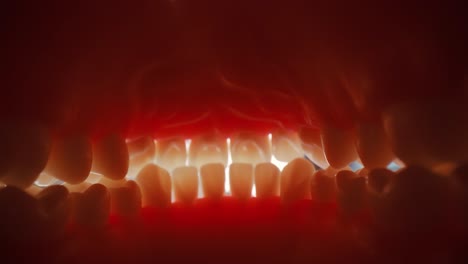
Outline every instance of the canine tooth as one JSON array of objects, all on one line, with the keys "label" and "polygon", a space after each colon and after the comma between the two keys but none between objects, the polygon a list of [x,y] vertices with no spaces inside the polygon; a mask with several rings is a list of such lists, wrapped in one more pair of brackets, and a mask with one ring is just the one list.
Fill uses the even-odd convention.
[{"label": "canine tooth", "polygon": [[215,134],[210,134],[208,135],[200,136],[193,139],[190,146],[189,155],[189,163],[191,166],[200,167],[205,164],[216,163],[220,163],[226,166],[228,158],[228,149],[226,139],[219,136]]},{"label": "canine tooth", "polygon": [[346,130],[334,128],[329,126],[326,126],[322,128],[321,134],[323,149],[327,160],[330,165],[336,169],[340,169],[348,165],[353,161],[357,159],[357,155],[354,143],[356,139],[352,130]]},{"label": "canine tooth", "polygon": [[73,184],[81,183],[87,178],[91,170],[93,156],[92,151],[92,146],[90,141],[86,136],[78,135],[54,140],[47,165],[45,169],[46,173],[66,182]]},{"label": "canine tooth", "polygon": [[151,206],[155,207],[164,208],[168,206],[171,202],[171,178],[168,171],[156,165],[152,164],[149,164],[143,167],[136,177],[136,181],[141,188],[142,200],[143,206]]},{"label": "canine tooth", "polygon": [[186,162],[187,156],[187,152],[185,142],[183,138],[179,137],[160,139],[157,142],[157,146],[156,163],[163,168],[170,171],[177,167],[184,166]]},{"label": "canine tooth", "polygon": [[249,163],[254,164],[264,162],[269,162],[271,159],[271,149],[269,140],[268,135],[259,135],[254,133],[245,132],[239,133],[231,138],[230,148],[232,160],[235,163]]},{"label": "canine tooth", "polygon": [[379,194],[384,192],[386,186],[390,183],[391,179],[395,173],[385,168],[379,168],[371,170],[368,174],[368,184],[370,188],[370,189]]},{"label": "canine tooth", "polygon": [[468,160],[468,143],[466,136],[468,129],[468,116],[466,112],[466,105],[440,101],[435,104],[431,102],[411,102],[394,105],[386,110],[383,114],[384,126],[388,135],[395,154],[406,164],[418,164],[429,168],[440,163],[451,162],[459,163]]},{"label": "canine tooth", "polygon": [[63,234],[65,227],[68,222],[71,215],[71,205],[69,199],[68,201],[69,192],[67,188],[61,185],[53,185],[46,188],[39,193],[36,197],[38,200],[40,206],[46,213],[48,217],[48,221],[53,229],[56,236]]},{"label": "canine tooth", "polygon": [[237,198],[241,200],[246,200],[251,197],[252,190],[253,186],[253,165],[246,163],[231,163],[229,171],[230,188],[231,190],[232,196]]},{"label": "canine tooth", "polygon": [[299,136],[301,140],[302,144],[301,145],[304,151],[312,161],[316,165],[324,169],[329,167],[329,164],[326,158],[323,150],[321,138],[320,131],[307,128],[301,128],[299,132]]},{"label": "canine tooth", "polygon": [[108,221],[110,213],[110,194],[107,188],[100,184],[93,184],[78,198],[76,206],[76,215],[75,215],[77,223],[84,226],[93,227],[102,227],[106,225]]},{"label": "canine tooth", "polygon": [[219,163],[211,163],[203,165],[200,169],[200,174],[202,186],[204,197],[209,198],[214,200],[218,200],[224,195],[225,189],[225,168],[223,164]]},{"label": "canine tooth", "polygon": [[394,159],[394,155],[387,137],[383,128],[383,127],[377,124],[361,123],[357,128],[357,133],[356,148],[362,163],[366,168],[371,169],[376,168],[385,167]]},{"label": "canine tooth", "polygon": [[39,125],[22,123],[16,124],[3,124],[0,130],[0,135],[3,139],[0,143],[0,148],[3,152],[0,163],[2,168],[3,173],[2,182],[8,185],[16,186],[23,189],[33,184],[46,165],[51,145],[51,140],[50,135],[47,129]]},{"label": "canine tooth", "polygon": [[280,180],[280,184],[281,198],[283,202],[287,204],[298,200],[305,199],[310,197],[310,184],[312,176],[315,171],[313,164],[307,160],[303,158],[297,158],[288,163],[283,169],[281,173]]},{"label": "canine tooth", "polygon": [[128,151],[127,146],[123,137],[117,134],[111,134],[97,140],[93,145],[92,150],[93,154],[92,171],[101,174],[105,177],[116,180],[123,179],[126,175],[128,171],[129,159],[129,155]]},{"label": "canine tooth", "polygon": [[173,174],[173,180],[175,197],[176,201],[184,202],[182,203],[187,204],[192,204],[198,195],[198,171],[196,167],[191,166],[187,167],[181,167],[174,169]]},{"label": "canine tooth", "polygon": [[133,217],[138,215],[142,203],[141,198],[141,194],[140,189],[137,183],[133,181],[127,181],[124,186],[115,188],[110,188],[111,202],[111,213],[127,217]]},{"label": "canine tooth", "polygon": [[255,179],[256,197],[261,198],[266,198],[270,197],[279,196],[280,192],[280,171],[274,164],[270,163],[258,163],[255,168]]},{"label": "canine tooth", "polygon": [[301,145],[301,141],[297,133],[290,131],[276,131],[272,133],[272,153],[278,161],[288,162],[294,159],[299,157],[303,157],[303,154]]},{"label": "canine tooth", "polygon": [[334,201],[336,198],[337,189],[336,191],[336,184],[334,175],[332,176],[324,170],[319,170],[314,173],[311,182],[311,195],[314,200],[321,202],[327,202]]}]

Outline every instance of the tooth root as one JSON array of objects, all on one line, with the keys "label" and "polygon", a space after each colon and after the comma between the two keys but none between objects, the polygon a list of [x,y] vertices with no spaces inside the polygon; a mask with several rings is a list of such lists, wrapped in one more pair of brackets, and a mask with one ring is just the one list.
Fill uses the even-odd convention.
[{"label": "tooth root", "polygon": [[115,188],[110,188],[111,202],[111,213],[130,218],[134,217],[138,215],[141,208],[142,201],[141,200],[141,194],[140,189],[137,183],[133,181],[127,181],[124,186]]},{"label": "tooth root", "polygon": [[389,184],[392,178],[395,173],[385,168],[379,168],[369,171],[367,178],[368,176],[368,184],[370,189],[375,192],[379,194],[383,193],[385,189]]},{"label": "tooth root", "polygon": [[343,130],[326,126],[322,128],[321,134],[323,149],[327,160],[330,165],[336,169],[340,169],[348,165],[357,159],[357,155],[354,142],[355,142],[354,134],[352,130]]},{"label": "tooth root", "polygon": [[394,155],[391,149],[391,147],[384,130],[383,127],[378,124],[369,124],[361,123],[357,128],[357,135],[356,148],[359,155],[361,161],[364,166],[369,169],[386,167],[394,158]]},{"label": "tooth root", "polygon": [[212,163],[203,165],[200,169],[200,174],[202,186],[204,197],[214,200],[219,200],[224,194],[225,190],[224,185],[225,187],[225,168],[223,164],[219,163]]},{"label": "tooth root", "polygon": [[161,208],[165,208],[170,205],[171,201],[171,189],[172,185],[170,176],[168,171],[156,165],[152,164],[148,164],[137,174],[136,181],[141,189],[142,198],[143,206],[148,206]]},{"label": "tooth root", "polygon": [[156,163],[163,168],[170,171],[177,167],[184,166],[186,162],[187,156],[187,152],[185,142],[183,138],[177,137],[172,138],[160,139],[157,142],[157,146]]},{"label": "tooth root", "polygon": [[127,147],[125,140],[122,136],[115,134],[111,134],[99,139],[93,144],[92,149],[93,154],[92,171],[101,174],[105,177],[116,180],[123,179],[126,175],[128,171],[129,159],[129,155]]},{"label": "tooth root", "polygon": [[322,143],[320,133],[320,131],[307,128],[301,128],[299,132],[299,136],[301,140],[301,145],[303,150],[312,161],[316,165],[323,169],[327,168],[330,166],[326,158],[322,147]]},{"label": "tooth root", "polygon": [[330,202],[336,200],[336,195],[337,191],[336,188],[336,184],[334,175],[330,175],[325,170],[320,170],[315,172],[312,178],[311,185],[311,197],[315,200],[319,202]]},{"label": "tooth root", "polygon": [[4,154],[0,159],[0,163],[2,167],[0,172],[3,171],[2,182],[8,185],[12,185],[23,189],[32,185],[46,165],[51,145],[51,140],[48,130],[39,125],[20,123],[18,124],[4,124],[0,129],[2,140],[0,147]]},{"label": "tooth root", "polygon": [[237,198],[241,200],[248,200],[251,196],[253,185],[253,167],[251,164],[243,163],[231,163],[229,171],[230,188],[231,190],[232,196]]},{"label": "tooth root", "polygon": [[87,178],[91,170],[93,154],[92,153],[92,146],[90,141],[86,136],[79,135],[55,140],[52,145],[51,154],[50,152],[49,160],[45,169],[46,173],[53,176],[58,179],[73,184],[81,183]]},{"label": "tooth root", "polygon": [[191,166],[189,167],[181,167],[174,169],[173,174],[174,189],[175,197],[176,201],[181,202],[185,204],[192,204],[198,196],[198,171],[196,167]]},{"label": "tooth root", "polygon": [[282,201],[287,204],[298,200],[310,198],[310,186],[311,178],[315,171],[314,166],[308,160],[301,158],[297,158],[290,162],[284,167],[280,177],[281,177],[280,183],[281,197]]},{"label": "tooth root", "polygon": [[75,219],[78,224],[89,227],[102,227],[106,225],[108,221],[110,213],[110,194],[107,188],[100,184],[93,184],[80,196],[78,198],[76,202],[76,212]]},{"label": "tooth root", "polygon": [[280,171],[274,164],[270,163],[258,163],[255,168],[255,181],[256,195],[259,199],[272,197],[279,196],[280,192]]},{"label": "tooth root", "polygon": [[63,234],[63,233],[71,215],[71,205],[69,199],[68,201],[69,192],[65,186],[59,185],[52,185],[42,190],[36,197],[38,201],[40,206],[46,213],[48,217],[48,221],[56,236]]},{"label": "tooth root", "polygon": [[127,141],[127,145],[129,153],[130,158],[129,165],[129,170],[132,174],[136,174],[142,167],[149,163],[153,162],[156,154],[156,147],[153,139],[149,136],[141,137]]},{"label": "tooth root", "polygon": [[441,101],[436,103],[426,102],[410,102],[395,105],[386,110],[383,115],[384,126],[395,154],[400,159],[406,164],[411,165],[421,165],[430,168],[439,163],[450,162],[460,163],[468,159],[468,143],[466,136],[468,129],[468,116],[466,112],[466,105]]},{"label": "tooth root", "polygon": [[236,135],[231,138],[230,148],[232,160],[235,163],[248,163],[255,164],[265,162],[269,162],[271,159],[271,149],[269,140],[268,135],[259,135],[254,133],[244,132]]},{"label": "tooth root", "polygon": [[276,131],[272,133],[272,153],[277,160],[284,162],[288,162],[296,158],[303,157],[303,154],[301,145],[301,141],[297,133],[290,131]]},{"label": "tooth root", "polygon": [[226,139],[218,135],[214,135],[210,134],[210,135],[199,136],[199,137],[193,139],[190,146],[189,163],[192,166],[200,167],[206,164],[216,163],[220,163],[226,166],[228,158],[228,154],[227,145]]}]

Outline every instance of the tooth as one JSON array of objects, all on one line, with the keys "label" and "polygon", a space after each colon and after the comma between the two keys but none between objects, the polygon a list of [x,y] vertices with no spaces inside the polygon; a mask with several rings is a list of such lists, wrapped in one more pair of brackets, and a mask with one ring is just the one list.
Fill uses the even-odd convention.
[{"label": "tooth", "polygon": [[271,149],[269,141],[268,135],[259,135],[254,133],[244,132],[236,135],[231,138],[230,148],[232,160],[235,163],[246,163],[255,164],[265,162],[269,162],[271,159]]},{"label": "tooth", "polygon": [[465,105],[452,102],[437,101],[437,103],[427,102],[419,102],[403,103],[395,105],[387,109],[383,114],[384,126],[387,133],[396,156],[406,164],[418,164],[427,167],[432,167],[439,163],[452,162],[457,163],[468,160],[468,142],[465,137],[468,131],[468,116]]},{"label": "tooth", "polygon": [[93,145],[92,150],[93,154],[92,171],[114,180],[123,179],[126,175],[128,171],[129,159],[129,155],[127,147],[125,140],[122,136],[115,134],[111,134],[97,140]]},{"label": "tooth", "polygon": [[71,215],[71,205],[69,199],[68,201],[69,192],[65,186],[59,185],[53,185],[46,188],[39,193],[36,197],[38,201],[40,206],[46,213],[48,217],[48,221],[51,227],[54,231],[54,235],[57,236],[62,235],[68,222]]},{"label": "tooth", "polygon": [[321,134],[323,149],[328,162],[331,166],[337,169],[341,169],[357,159],[357,155],[354,144],[355,140],[354,138],[354,134],[352,130],[348,130],[333,128],[329,126],[326,126],[322,128]]},{"label": "tooth", "polygon": [[383,127],[377,124],[365,123],[361,123],[357,128],[357,135],[356,148],[359,155],[361,161],[364,166],[369,169],[385,167],[394,159],[394,155],[392,151],[391,147],[384,130]]},{"label": "tooth", "polygon": [[301,145],[301,141],[297,133],[290,131],[279,131],[279,130],[272,133],[272,153],[278,161],[288,162],[294,159],[299,157],[303,157],[302,147]]},{"label": "tooth", "polygon": [[13,186],[8,186],[0,189],[0,207],[2,211],[2,214],[0,218],[0,232],[2,240],[8,242],[8,245],[13,246],[18,244],[23,245],[27,244],[31,245],[42,240],[47,233],[46,226],[46,216],[39,206],[38,201],[23,191]]},{"label": "tooth", "polygon": [[255,180],[256,196],[259,198],[266,198],[279,196],[280,192],[280,171],[274,164],[270,163],[258,163],[255,168]]},{"label": "tooth", "polygon": [[232,196],[237,198],[241,200],[248,200],[251,196],[253,185],[253,165],[246,163],[231,163],[229,171],[230,188],[231,190]]},{"label": "tooth", "polygon": [[132,181],[127,181],[124,186],[115,188],[110,188],[111,202],[111,213],[126,217],[133,217],[137,216],[140,210],[142,202],[141,199],[141,194],[140,189],[136,182]]},{"label": "tooth", "polygon": [[284,167],[280,177],[280,184],[281,198],[283,202],[287,204],[298,200],[310,198],[310,186],[311,178],[315,171],[313,164],[307,160],[302,158],[297,158],[290,162]]},{"label": "tooth", "polygon": [[23,189],[32,185],[46,165],[50,149],[50,143],[51,139],[47,129],[39,125],[21,123],[19,124],[3,124],[0,130],[2,138],[0,148],[3,152],[0,163],[3,164],[1,169],[3,172],[2,182],[8,185],[16,186]]},{"label": "tooth", "polygon": [[370,189],[379,194],[383,193],[385,189],[386,185],[387,187],[391,180],[391,179],[395,173],[385,168],[379,168],[371,170],[368,174],[368,184]]},{"label": "tooth", "polygon": [[325,156],[322,146],[320,131],[304,127],[300,129],[299,134],[302,143],[301,145],[303,150],[312,161],[316,165],[324,169],[330,166]]},{"label": "tooth", "polygon": [[360,169],[355,172],[358,176],[362,177],[367,178],[369,174],[369,169],[365,168],[362,168]]},{"label": "tooth", "polygon": [[215,200],[219,200],[224,195],[225,189],[224,190],[225,182],[225,168],[223,164],[219,163],[212,163],[203,165],[200,169],[200,174],[202,186],[204,197]]},{"label": "tooth", "polygon": [[100,184],[93,184],[78,198],[76,206],[76,213],[75,217],[78,224],[89,227],[102,227],[106,225],[108,221],[110,213],[110,194],[107,188]]},{"label": "tooth", "polygon": [[340,204],[343,210],[347,213],[355,212],[363,207],[365,201],[366,193],[366,179],[357,175],[351,171],[339,171],[336,176],[336,180],[339,192]]},{"label": "tooth", "polygon": [[187,152],[185,142],[183,138],[177,137],[172,138],[160,139],[157,142],[157,146],[156,163],[165,169],[171,171],[177,167],[184,166],[186,162],[187,156]]},{"label": "tooth", "polygon": [[83,183],[75,184],[69,184],[67,183],[63,185],[69,190],[70,193],[76,192],[79,193],[85,192],[84,191],[89,188],[92,184],[87,182],[81,182]]},{"label": "tooth", "polygon": [[198,171],[196,167],[191,166],[189,167],[181,167],[174,169],[173,173],[173,177],[175,197],[176,200],[185,204],[192,204],[198,196]]},{"label": "tooth", "polygon": [[218,135],[214,134],[210,134],[208,135],[200,136],[192,140],[190,147],[189,159],[189,163],[191,166],[200,167],[206,164],[216,163],[220,163],[226,166],[228,158],[228,154],[227,145],[226,139]]},{"label": "tooth", "polygon": [[45,173],[41,173],[38,178],[35,182],[36,185],[41,186],[47,186],[51,185],[58,180],[52,176]]},{"label": "tooth", "polygon": [[136,177],[136,181],[141,188],[142,200],[143,206],[149,206],[153,207],[164,208],[169,206],[171,202],[171,179],[169,173],[165,169],[153,164],[149,164],[143,167]]},{"label": "tooth", "polygon": [[49,160],[45,169],[46,173],[68,183],[75,184],[83,182],[88,176],[91,170],[92,160],[93,156],[92,151],[92,146],[90,141],[86,136],[81,135],[74,136],[58,139],[53,142]]},{"label": "tooth", "polygon": [[319,202],[330,202],[336,200],[336,195],[337,191],[336,188],[336,184],[334,175],[330,175],[325,170],[320,170],[315,172],[312,178],[311,183],[311,195],[313,199]]},{"label": "tooth", "polygon": [[152,138],[148,136],[143,136],[145,137],[141,137],[127,141],[127,145],[129,153],[130,159],[129,166],[129,170],[131,175],[135,174],[144,166],[149,163],[153,162],[156,154],[156,147]]}]

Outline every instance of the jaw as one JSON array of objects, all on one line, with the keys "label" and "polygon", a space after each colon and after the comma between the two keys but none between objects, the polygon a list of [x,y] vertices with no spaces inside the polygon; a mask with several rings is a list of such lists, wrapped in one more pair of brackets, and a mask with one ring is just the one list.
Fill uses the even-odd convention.
[{"label": "jaw", "polygon": [[[66,175],[59,179],[65,181],[73,192],[83,192],[92,182],[122,188],[126,178],[142,182],[149,181],[162,195],[155,198],[158,206],[170,204],[169,174],[178,169],[177,195],[193,202],[196,191],[189,183],[192,172],[203,167],[213,196],[222,197],[223,169],[233,161],[237,171],[250,172],[242,181],[230,183],[235,186],[251,186],[254,169],[244,163],[253,163],[264,176],[256,183],[266,196],[279,196],[279,172],[269,167],[272,157],[291,164],[294,159],[305,155],[323,170],[323,181],[334,186],[327,177],[357,161],[369,170],[384,167],[396,159],[406,164],[435,169],[445,166],[452,168],[468,159],[467,125],[468,115],[464,108],[468,98],[467,85],[465,40],[458,37],[465,35],[466,29],[453,6],[418,8],[395,8],[385,4],[360,9],[352,4],[342,5],[302,1],[270,1],[267,6],[241,1],[157,1],[133,2],[132,4],[80,2],[80,7],[46,1],[36,8],[13,6],[8,21],[15,26],[5,32],[4,52],[7,69],[2,72],[4,99],[0,111],[5,149],[17,156],[0,160],[2,182],[22,188],[30,186],[41,172]],[[212,230],[205,247],[214,247],[217,229],[244,224],[245,230],[273,234],[275,229],[285,223],[309,223],[310,202],[294,204],[290,211],[282,211],[279,199],[269,197],[266,202],[238,203],[226,198],[223,206],[201,199],[194,208],[150,209],[143,212],[146,223],[154,234],[187,227],[186,218],[194,219],[202,231],[193,233],[197,238]],[[309,198],[308,180],[296,182],[290,177],[282,184],[297,187],[301,191],[284,192],[296,199]],[[98,186],[89,200],[107,203],[110,194]],[[159,167],[148,167],[157,177],[137,173],[153,160]],[[126,189],[115,192],[131,200],[142,195]],[[315,234],[320,228],[296,225],[300,232]],[[27,170],[15,171],[20,159],[30,165]],[[169,222],[154,224],[158,217],[166,214]],[[309,164],[300,164],[298,171],[312,170]],[[313,208],[322,215],[333,209]],[[133,238],[147,242],[148,237],[139,234]],[[272,237],[256,235],[262,243]],[[264,222],[281,219],[261,229]],[[88,203],[83,210],[92,210],[93,202]],[[283,230],[285,237],[297,231]],[[192,141],[190,150],[185,144],[188,138]],[[219,210],[229,212],[220,219]],[[288,247],[280,243],[272,247]],[[91,180],[90,171],[98,180]],[[66,173],[71,168],[76,174]],[[101,175],[112,175],[103,180]],[[12,179],[13,174],[23,176]]]}]

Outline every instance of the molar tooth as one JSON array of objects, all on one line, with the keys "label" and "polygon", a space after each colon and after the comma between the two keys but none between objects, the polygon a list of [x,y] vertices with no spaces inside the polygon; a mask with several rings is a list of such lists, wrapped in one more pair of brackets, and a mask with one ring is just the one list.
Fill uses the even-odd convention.
[{"label": "molar tooth", "polygon": [[311,182],[311,195],[313,199],[319,202],[330,202],[335,200],[337,191],[336,188],[336,184],[334,175],[331,175],[324,170],[319,170],[314,173]]},{"label": "molar tooth", "polygon": [[152,164],[149,164],[143,167],[136,177],[136,181],[141,189],[142,196],[143,202],[143,206],[151,206],[163,208],[167,207],[171,202],[171,178],[168,171],[156,165]]},{"label": "molar tooth", "polygon": [[0,130],[1,141],[0,144],[3,154],[0,158],[0,177],[5,184],[16,186],[23,189],[30,186],[37,178],[46,165],[51,145],[51,138],[48,130],[41,125],[21,123],[9,124],[10,123],[1,125]]},{"label": "molar tooth", "polygon": [[302,143],[301,145],[303,150],[312,161],[316,165],[324,169],[330,166],[326,158],[323,150],[321,138],[320,131],[304,127],[300,129],[299,134]]},{"label": "molar tooth", "polygon": [[303,154],[301,145],[301,141],[297,133],[290,131],[279,131],[279,130],[272,133],[272,152],[276,159],[280,161],[287,162],[299,157],[303,157]]},{"label": "molar tooth", "polygon": [[223,164],[219,163],[212,163],[203,165],[200,169],[200,174],[202,186],[204,197],[215,200],[219,200],[224,195],[225,189],[225,168]]},{"label": "molar tooth", "polygon": [[310,186],[311,178],[315,171],[313,164],[307,160],[303,158],[297,158],[290,162],[283,169],[281,173],[280,185],[281,197],[282,201],[287,204],[298,200],[305,199],[310,197]]},{"label": "molar tooth", "polygon": [[92,153],[92,146],[90,141],[86,136],[80,135],[57,139],[53,142],[49,160],[45,169],[46,173],[66,182],[73,184],[81,183],[87,178],[91,170],[93,154]]},{"label": "molar tooth", "polygon": [[376,168],[385,167],[394,159],[394,155],[392,151],[391,147],[384,130],[383,127],[378,124],[365,123],[361,123],[356,129],[357,133],[356,148],[362,163],[366,168],[371,169]]},{"label": "molar tooth", "polygon": [[269,140],[268,135],[260,135],[253,133],[247,132],[239,133],[231,138],[230,150],[231,152],[232,161],[236,163],[248,163],[255,164],[263,162],[269,162],[271,159],[271,149]]},{"label": "molar tooth", "polygon": [[348,165],[353,161],[357,159],[357,155],[356,150],[354,145],[355,139],[354,134],[352,130],[347,130],[334,128],[329,126],[326,126],[322,128],[321,134],[323,149],[328,162],[331,166],[337,169],[340,169]]},{"label": "molar tooth", "polygon": [[370,171],[369,170],[368,177],[368,184],[370,189],[379,194],[383,193],[385,189],[389,184],[390,183],[392,178],[395,173],[385,168],[378,168]]},{"label": "molar tooth", "polygon": [[394,105],[387,109],[382,115],[385,129],[388,135],[395,154],[406,164],[410,165],[418,164],[429,168],[441,163],[450,162],[458,163],[468,159],[468,143],[466,136],[468,129],[468,117],[465,105],[454,102],[446,102],[440,101],[435,103],[429,102],[410,102]]},{"label": "molar tooth", "polygon": [[183,138],[179,137],[160,139],[157,142],[157,146],[156,163],[160,166],[169,171],[170,171],[177,167],[184,166],[186,162],[187,156],[187,152],[185,142]]},{"label": "molar tooth", "polygon": [[100,184],[93,184],[81,195],[78,198],[76,202],[76,215],[75,215],[77,223],[89,227],[99,227],[101,228],[107,224],[109,218],[110,212],[110,194],[107,188]]},{"label": "molar tooth", "polygon": [[251,197],[252,190],[253,186],[253,165],[246,163],[232,163],[229,169],[229,173],[230,187],[232,195],[233,196],[241,200],[246,200]]},{"label": "molar tooth", "polygon": [[68,222],[71,215],[71,204],[69,200],[68,201],[69,192],[67,188],[61,185],[52,185],[42,190],[36,197],[38,200],[40,206],[46,213],[48,217],[51,228],[54,230],[54,235],[58,236],[62,235]]},{"label": "molar tooth", "polygon": [[175,197],[176,201],[179,201],[185,204],[192,204],[198,196],[198,171],[196,167],[191,166],[189,167],[181,167],[174,169],[173,174],[174,189]]},{"label": "molar tooth", "polygon": [[144,166],[154,160],[156,153],[156,147],[154,141],[151,137],[147,136],[143,136],[135,139],[127,140],[127,145],[129,153],[130,158],[129,165],[129,169],[130,175],[134,175]]},{"label": "molar tooth", "polygon": [[259,198],[267,198],[272,197],[279,196],[280,192],[280,171],[274,164],[270,163],[258,163],[255,168],[255,180],[256,196]]},{"label": "molar tooth", "polygon": [[189,163],[191,166],[200,167],[206,164],[216,163],[220,163],[226,166],[228,159],[228,150],[227,143],[226,139],[218,135],[214,134],[210,134],[208,135],[200,136],[193,139],[190,146],[189,155]]},{"label": "molar tooth", "polygon": [[101,174],[105,177],[116,180],[123,179],[126,175],[128,171],[129,159],[129,155],[127,146],[123,137],[119,135],[115,134],[110,134],[94,142],[92,149],[93,155],[92,171]]},{"label": "molar tooth", "polygon": [[141,198],[141,192],[139,187],[137,183],[131,180],[126,182],[124,186],[115,188],[110,188],[111,202],[111,212],[121,216],[128,217],[134,217],[138,215],[142,203]]}]

